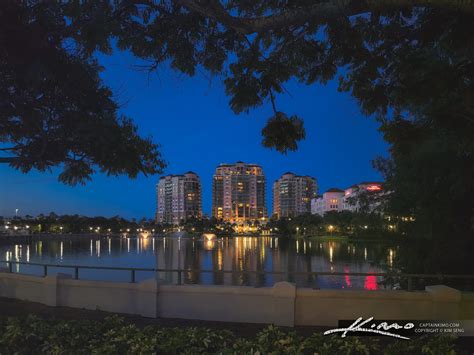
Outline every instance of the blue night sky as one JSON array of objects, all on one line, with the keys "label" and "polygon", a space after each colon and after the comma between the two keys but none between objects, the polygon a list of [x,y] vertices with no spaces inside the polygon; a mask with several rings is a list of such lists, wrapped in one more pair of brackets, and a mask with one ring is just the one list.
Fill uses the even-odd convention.
[{"label": "blue night sky", "polygon": [[[123,104],[122,112],[134,119],[142,135],[152,136],[154,141],[160,144],[164,159],[169,163],[164,174],[178,174],[191,170],[199,174],[203,188],[203,212],[211,213],[212,176],[218,163],[242,161],[261,164],[267,179],[267,209],[271,212],[271,185],[283,173],[288,171],[317,178],[321,193],[331,187],[344,188],[354,183],[366,180],[380,180],[380,175],[372,168],[371,160],[380,155],[385,155],[387,147],[377,129],[378,125],[371,119],[362,116],[356,102],[347,94],[337,92],[337,84],[334,80],[327,85],[304,86],[297,83],[288,83],[286,87],[291,94],[278,97],[277,108],[289,114],[297,114],[304,119],[307,137],[300,145],[299,151],[284,155],[262,147],[260,133],[272,111],[269,103],[247,114],[236,115],[230,110],[223,86],[219,78],[209,78],[205,72],[191,78],[164,68],[157,74],[148,75],[133,68],[137,61],[126,53],[99,58],[106,70],[101,74],[105,83],[112,88],[119,102]],[[129,218],[153,218],[156,204],[155,185],[159,176],[145,177],[141,176],[134,180],[123,177],[112,177],[96,174],[91,182],[84,186],[70,187],[57,182],[57,171],[50,174],[29,173],[25,175],[1,164],[0,169],[0,215],[7,216],[13,215],[16,207],[20,209],[19,215],[46,213],[96,215],[112,216],[119,215]]]}]

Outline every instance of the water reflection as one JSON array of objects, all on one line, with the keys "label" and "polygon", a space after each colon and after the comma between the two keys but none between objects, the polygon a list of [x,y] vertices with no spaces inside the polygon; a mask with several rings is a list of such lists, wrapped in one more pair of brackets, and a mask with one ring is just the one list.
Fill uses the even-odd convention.
[{"label": "water reflection", "polygon": [[[357,243],[341,241],[301,240],[291,240],[267,236],[259,237],[230,237],[218,238],[212,235],[203,237],[176,237],[156,238],[146,235],[139,237],[125,237],[115,238],[98,236],[92,239],[59,237],[33,241],[29,244],[4,245],[0,246],[0,255],[4,255],[6,260],[71,265],[84,265],[147,268],[157,268],[162,270],[156,275],[150,272],[138,272],[136,276],[138,281],[156,276],[171,283],[178,283],[179,273],[166,270],[177,269],[183,270],[181,282],[198,284],[270,286],[276,282],[286,280],[301,286],[319,288],[367,289],[372,290],[380,288],[380,278],[372,275],[366,276],[354,276],[349,273],[370,273],[383,272],[392,267],[398,248],[374,243]],[[81,279],[104,279],[120,281],[129,281],[129,273],[124,271],[89,270],[85,269],[81,271]],[[35,274],[42,274],[41,268],[30,265],[16,265],[14,271]],[[326,272],[341,273],[341,275],[327,275],[315,277],[308,272]],[[48,271],[51,275],[55,272],[72,273],[71,269],[59,268]]]}]

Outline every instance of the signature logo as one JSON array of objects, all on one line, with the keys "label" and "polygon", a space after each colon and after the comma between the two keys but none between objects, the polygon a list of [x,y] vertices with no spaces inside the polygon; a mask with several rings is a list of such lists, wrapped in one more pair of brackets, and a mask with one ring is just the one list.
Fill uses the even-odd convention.
[{"label": "signature logo", "polygon": [[342,333],[341,336],[342,338],[346,337],[347,333],[352,332],[357,333],[355,332],[375,333],[373,334],[388,336],[401,339],[409,340],[410,338],[391,332],[389,331],[393,329],[397,330],[402,329],[406,330],[414,328],[414,323],[408,323],[401,325],[395,322],[390,324],[387,322],[382,322],[378,324],[374,322],[371,323],[375,317],[371,317],[365,320],[361,316],[357,320],[352,323],[349,327],[345,328],[340,328],[328,330],[323,333],[325,335],[336,333]]}]

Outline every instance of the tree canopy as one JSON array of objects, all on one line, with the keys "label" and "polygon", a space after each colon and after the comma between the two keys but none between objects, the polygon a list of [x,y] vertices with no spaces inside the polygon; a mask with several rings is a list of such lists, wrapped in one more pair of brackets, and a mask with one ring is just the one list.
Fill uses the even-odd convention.
[{"label": "tree canopy", "polygon": [[99,77],[100,67],[84,44],[71,38],[67,19],[64,18],[67,7],[55,2],[28,2],[6,1],[0,9],[0,141],[1,163],[6,163],[26,173],[34,168],[44,171],[56,166],[63,167],[58,179],[67,184],[83,183],[90,179],[96,167],[108,175],[126,174],[133,178],[139,173],[152,174],[161,172],[164,164],[156,145],[148,138],[141,138],[132,120],[118,114],[119,107],[110,89],[104,86]]},{"label": "tree canopy", "polygon": [[285,84],[294,79],[306,86],[339,78],[340,90],[349,92],[358,102],[363,113],[378,118],[383,133],[390,146],[390,158],[375,162],[387,179],[392,209],[420,214],[420,220],[433,221],[431,228],[438,229],[437,224],[463,231],[472,231],[474,207],[474,105],[474,32],[472,26],[474,15],[474,1],[446,0],[251,0],[165,0],[81,1],[51,2],[10,0],[0,9],[2,78],[0,97],[1,141],[16,143],[6,149],[13,157],[7,158],[12,165],[25,171],[33,167],[42,169],[61,162],[65,163],[64,181],[76,182],[88,177],[94,164],[109,173],[126,173],[133,176],[140,171],[151,173],[159,171],[163,164],[155,145],[138,137],[131,121],[119,117],[117,106],[110,91],[98,78],[99,67],[93,55],[98,52],[110,53],[115,46],[149,62],[147,70],[154,71],[165,65],[191,76],[199,69],[204,69],[223,80],[231,109],[238,114],[270,101],[274,113],[262,131],[263,145],[284,153],[297,149],[299,141],[305,137],[303,118],[278,110],[278,96],[286,93]]}]

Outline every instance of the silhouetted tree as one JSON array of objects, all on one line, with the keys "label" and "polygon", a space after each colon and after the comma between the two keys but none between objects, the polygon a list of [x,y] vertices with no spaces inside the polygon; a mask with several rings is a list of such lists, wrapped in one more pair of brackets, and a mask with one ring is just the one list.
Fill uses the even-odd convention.
[{"label": "silhouetted tree", "polygon": [[65,169],[60,179],[69,183],[81,182],[90,177],[93,165],[109,174],[125,173],[134,177],[138,172],[153,173],[159,171],[163,164],[154,144],[138,137],[131,121],[117,116],[117,104],[98,78],[99,67],[94,58],[94,52],[111,53],[113,38],[117,47],[147,61],[146,70],[159,70],[161,64],[166,63],[176,70],[192,76],[199,67],[222,77],[234,113],[244,112],[270,101],[274,112],[263,131],[263,145],[284,153],[297,149],[299,141],[305,137],[302,118],[278,110],[278,96],[286,91],[285,84],[292,79],[304,84],[325,83],[339,75],[340,90],[350,92],[359,104],[364,114],[376,116],[390,148],[390,158],[378,160],[376,164],[386,177],[391,209],[403,213],[413,213],[425,234],[454,232],[458,237],[473,232],[474,198],[474,52],[473,6],[471,1],[417,0],[238,1],[200,0],[54,2],[9,0],[3,3],[0,12],[1,40],[0,141],[14,144],[3,149],[9,155],[0,160],[24,171],[34,168],[42,170],[63,163]]},{"label": "silhouetted tree", "polygon": [[[26,1],[7,0],[3,2],[0,11],[0,141],[1,163],[5,163],[25,173],[33,169],[44,171],[61,165],[60,181],[72,185],[89,180],[96,169],[110,175],[124,174],[133,178],[139,173],[150,174],[161,173],[164,164],[156,145],[148,138],[144,139],[139,136],[136,128],[130,119],[119,115],[118,108],[110,89],[104,86],[99,77],[100,67],[92,55],[94,48],[89,47],[91,32],[87,32],[83,26],[71,26],[67,17],[75,4],[62,2]],[[98,49],[107,50],[105,44]],[[97,16],[92,22],[101,20]]]}]

